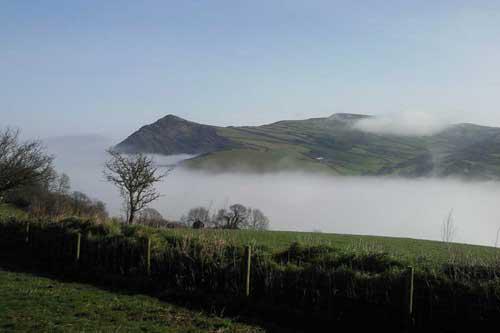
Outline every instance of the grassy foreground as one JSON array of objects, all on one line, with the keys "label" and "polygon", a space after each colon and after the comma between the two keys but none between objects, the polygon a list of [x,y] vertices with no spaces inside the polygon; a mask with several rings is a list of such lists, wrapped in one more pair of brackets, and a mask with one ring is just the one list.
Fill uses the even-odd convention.
[{"label": "grassy foreground", "polygon": [[[80,281],[105,280],[105,285],[120,286],[127,290],[139,290],[155,295],[177,295],[198,303],[206,310],[223,305],[224,313],[238,316],[250,311],[260,320],[292,321],[323,324],[334,323],[349,326],[356,324],[402,329],[414,322],[416,326],[435,329],[452,327],[457,331],[470,326],[500,324],[498,313],[500,306],[500,262],[496,249],[491,248],[404,239],[341,235],[213,230],[159,230],[137,225],[132,226],[109,223],[100,224],[87,220],[70,218],[55,221],[8,219],[0,222],[0,252],[10,256],[13,260],[35,266],[40,272],[50,272],[59,276],[77,277]],[[409,312],[407,301],[411,295],[413,312]]]},{"label": "grassy foreground", "polygon": [[0,268],[0,332],[7,332],[15,331],[24,332],[136,332],[140,331],[159,332],[264,332],[263,329],[242,324],[226,319],[211,316],[162,302],[156,299],[141,295],[125,295],[102,290],[85,284],[59,282],[48,278],[38,277],[29,274],[8,272]]}]

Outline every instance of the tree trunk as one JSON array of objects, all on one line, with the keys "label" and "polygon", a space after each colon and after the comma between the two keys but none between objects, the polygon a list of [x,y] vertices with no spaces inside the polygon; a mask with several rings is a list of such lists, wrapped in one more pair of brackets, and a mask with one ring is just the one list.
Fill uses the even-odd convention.
[{"label": "tree trunk", "polygon": [[129,216],[128,224],[131,225],[133,224],[135,217],[135,211],[131,210]]}]

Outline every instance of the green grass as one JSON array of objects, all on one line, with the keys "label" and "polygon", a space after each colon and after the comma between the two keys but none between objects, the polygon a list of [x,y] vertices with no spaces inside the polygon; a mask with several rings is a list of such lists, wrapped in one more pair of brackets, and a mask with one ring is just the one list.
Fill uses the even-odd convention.
[{"label": "green grass", "polygon": [[[251,283],[252,297],[273,310],[289,312],[288,306],[298,313],[308,312],[312,308],[328,317],[347,311],[351,301],[360,304],[384,306],[381,311],[395,312],[393,306],[401,303],[404,282],[407,278],[408,266],[415,267],[415,293],[416,307],[422,315],[430,312],[430,323],[436,301],[446,309],[436,311],[447,326],[447,315],[471,312],[470,320],[489,318],[497,312],[500,290],[498,250],[486,247],[399,238],[312,233],[174,229],[159,230],[137,225],[99,224],[74,218],[58,221],[30,221],[29,247],[25,241],[26,221],[3,221],[0,234],[2,253],[12,255],[13,261],[33,263],[38,269],[83,277],[109,277],[108,283],[133,288],[135,282],[148,284],[158,293],[167,295],[171,291],[188,298],[198,293],[212,300],[219,299],[229,312],[237,305],[230,302],[242,295],[244,245],[253,245]],[[54,331],[65,325],[74,325],[72,320],[84,320],[90,331],[96,330],[90,325],[114,325],[102,330],[113,331],[120,324],[130,320],[131,330],[154,331],[161,328],[179,332],[196,331],[201,324],[204,331],[236,330],[238,323],[189,311],[189,321],[176,322],[177,316],[161,317],[162,307],[172,307],[146,297],[108,294],[99,296],[91,293],[97,289],[58,290],[60,283],[45,287],[31,287],[32,282],[14,278],[2,279],[0,274],[0,323],[14,328],[12,321],[19,316],[18,325],[45,325],[40,327],[21,327],[20,330]],[[74,265],[75,232],[80,232],[84,240],[78,265]],[[151,266],[146,265],[148,254],[146,238],[151,240]],[[481,312],[472,312],[471,304],[482,304]],[[350,300],[333,309],[329,305],[340,300]],[[186,311],[176,307],[171,312]],[[122,297],[130,300],[114,301]],[[31,308],[30,301],[38,303]],[[111,318],[116,321],[109,322],[104,318]],[[69,295],[71,301],[64,305]],[[147,278],[147,266],[151,269]]]},{"label": "green grass", "polygon": [[10,217],[23,218],[27,217],[26,213],[20,209],[10,204],[4,204],[0,203],[0,218],[6,218]]},{"label": "green grass", "polygon": [[202,157],[189,160],[184,163],[188,168],[195,169],[201,169],[213,172],[228,171],[245,171],[261,173],[266,173],[284,171],[305,171],[329,174],[336,174],[335,170],[328,166],[318,163],[313,159],[295,151],[291,150],[267,150],[234,149],[232,150],[222,151],[209,154]]},{"label": "green grass", "polygon": [[[422,138],[401,137],[396,139],[392,137],[375,135],[354,131],[342,122],[325,119],[311,119],[300,121],[283,121],[278,123],[257,127],[242,127],[218,128],[218,134],[229,139],[242,147],[241,149],[224,150],[197,157],[187,163],[189,168],[213,171],[222,171],[235,170],[258,172],[281,171],[286,170],[311,171],[347,175],[377,174],[383,167],[392,166],[396,164],[418,156],[426,152],[426,140]],[[317,156],[325,158],[317,161]]]},{"label": "green grass", "polygon": [[220,239],[237,244],[252,244],[265,246],[276,252],[286,250],[292,243],[297,242],[308,246],[325,245],[349,252],[360,252],[381,251],[389,253],[395,257],[399,257],[407,262],[418,265],[425,263],[435,265],[446,263],[450,260],[451,254],[479,262],[484,261],[488,262],[496,259],[499,253],[497,249],[490,247],[462,244],[452,244],[448,245],[443,242],[402,238],[354,235],[347,235],[320,233],[294,232],[279,231],[213,230],[171,229],[166,229],[162,232],[168,235]]},{"label": "green grass", "polygon": [[7,332],[142,332],[265,332],[261,328],[238,323],[231,320],[208,315],[163,302],[153,298],[141,295],[131,295],[119,294],[103,290],[84,284],[61,282],[47,278],[34,276],[29,274],[8,272],[0,269],[0,332]]}]

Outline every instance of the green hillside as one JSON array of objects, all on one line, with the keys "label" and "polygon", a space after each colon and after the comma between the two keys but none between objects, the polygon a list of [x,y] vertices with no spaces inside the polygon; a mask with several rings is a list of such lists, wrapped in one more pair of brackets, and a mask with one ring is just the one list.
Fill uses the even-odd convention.
[{"label": "green hillside", "polygon": [[336,114],[329,117],[303,120],[283,121],[267,125],[248,127],[220,127],[198,124],[170,115],[163,118],[151,125],[145,126],[117,146],[121,151],[163,154],[198,154],[198,156],[185,162],[187,168],[217,172],[232,171],[259,172],[290,171],[311,171],[343,175],[395,175],[407,177],[432,176],[458,176],[485,179],[496,179],[500,177],[500,129],[467,124],[454,125],[434,135],[426,136],[401,136],[370,133],[359,130],[355,127],[356,122],[370,116],[347,114]]},{"label": "green hillside", "polygon": [[169,332],[173,333],[196,332],[265,332],[260,327],[242,324],[226,319],[191,310],[175,305],[163,302],[148,296],[107,291],[85,284],[65,282],[24,273],[9,272],[0,268],[0,331],[5,332]]}]

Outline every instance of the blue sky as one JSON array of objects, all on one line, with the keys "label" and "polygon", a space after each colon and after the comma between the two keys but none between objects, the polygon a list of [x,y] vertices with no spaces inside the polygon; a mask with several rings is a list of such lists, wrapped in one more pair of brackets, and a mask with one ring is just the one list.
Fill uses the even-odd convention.
[{"label": "blue sky", "polygon": [[97,133],[119,139],[141,126],[169,113],[200,122],[222,125],[259,124],[280,120],[324,116],[339,112],[379,114],[413,111],[429,113],[451,119],[500,126],[500,1],[271,1],[188,1],[26,1],[0,0],[0,74],[0,124],[21,127],[27,135],[42,137],[57,135]]}]

